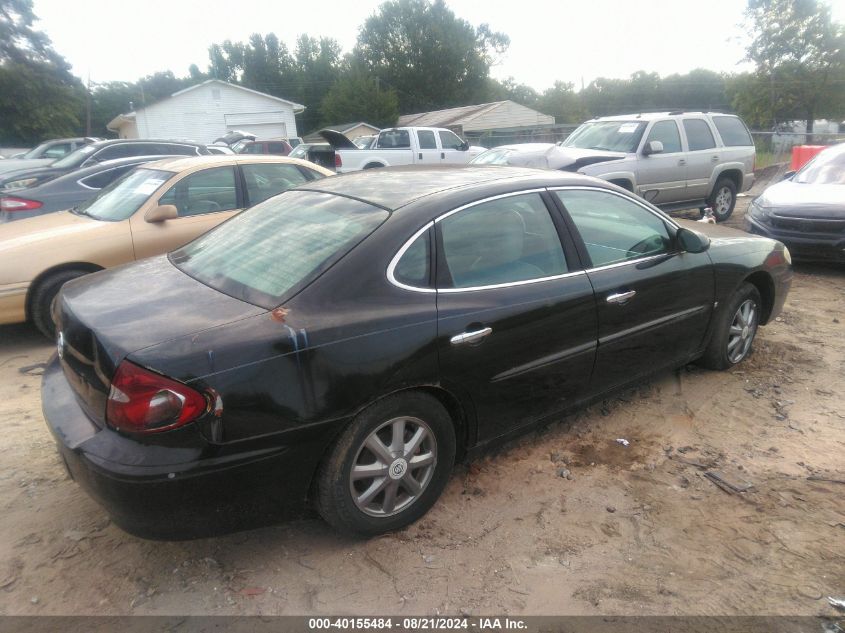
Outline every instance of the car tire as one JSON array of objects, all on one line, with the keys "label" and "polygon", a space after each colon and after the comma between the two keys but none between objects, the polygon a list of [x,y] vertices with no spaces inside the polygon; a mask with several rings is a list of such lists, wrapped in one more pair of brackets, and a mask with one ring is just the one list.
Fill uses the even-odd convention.
[{"label": "car tire", "polygon": [[734,366],[749,356],[758,327],[762,305],[760,293],[754,285],[746,282],[742,284],[717,317],[714,331],[706,349],[699,363],[709,369],[722,370]]},{"label": "car tire", "polygon": [[360,413],[344,431],[329,451],[318,472],[316,483],[316,504],[318,513],[339,532],[371,536],[399,529],[412,523],[424,515],[439,497],[448,481],[455,459],[456,445],[454,424],[446,409],[434,397],[418,392],[408,392],[387,397]]},{"label": "car tire", "polygon": [[714,216],[717,222],[723,222],[730,217],[735,207],[737,191],[735,183],[729,178],[723,178],[718,180],[708,201],[709,206],[712,208]]},{"label": "car tire", "polygon": [[62,271],[49,276],[40,282],[33,292],[31,304],[31,316],[35,326],[45,337],[52,340],[56,337],[55,325],[52,318],[52,304],[63,284],[89,273],[85,271],[76,269]]}]

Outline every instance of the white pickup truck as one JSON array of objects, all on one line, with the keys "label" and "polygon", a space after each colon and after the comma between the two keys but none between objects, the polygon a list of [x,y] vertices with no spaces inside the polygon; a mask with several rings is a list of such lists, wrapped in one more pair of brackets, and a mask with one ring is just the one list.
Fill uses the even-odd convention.
[{"label": "white pickup truck", "polygon": [[345,136],[333,130],[324,130],[319,133],[327,140],[334,150],[334,167],[339,174],[364,169],[392,166],[416,164],[434,165],[441,164],[455,165],[468,163],[473,157],[482,152],[484,148],[471,146],[450,130],[442,128],[408,127],[382,129],[372,149],[360,149]]}]

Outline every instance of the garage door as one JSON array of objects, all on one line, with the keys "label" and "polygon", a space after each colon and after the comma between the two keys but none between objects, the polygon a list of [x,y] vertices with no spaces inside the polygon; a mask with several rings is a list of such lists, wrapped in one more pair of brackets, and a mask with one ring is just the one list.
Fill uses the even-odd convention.
[{"label": "garage door", "polygon": [[259,124],[253,123],[235,124],[227,123],[227,130],[238,130],[255,134],[258,139],[274,139],[287,138],[286,125],[282,122],[277,123],[263,123]]}]

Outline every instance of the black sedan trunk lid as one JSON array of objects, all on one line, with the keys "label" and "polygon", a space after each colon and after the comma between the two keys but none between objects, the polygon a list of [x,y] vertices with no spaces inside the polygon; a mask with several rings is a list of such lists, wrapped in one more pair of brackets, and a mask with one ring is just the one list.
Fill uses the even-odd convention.
[{"label": "black sedan trunk lid", "polygon": [[112,378],[117,367],[125,357],[135,351],[216,326],[263,313],[263,309],[220,293],[196,281],[172,265],[164,255],[118,268],[88,275],[64,286],[54,309],[58,332],[57,346],[64,373],[89,417],[101,426],[104,421],[106,403]]}]

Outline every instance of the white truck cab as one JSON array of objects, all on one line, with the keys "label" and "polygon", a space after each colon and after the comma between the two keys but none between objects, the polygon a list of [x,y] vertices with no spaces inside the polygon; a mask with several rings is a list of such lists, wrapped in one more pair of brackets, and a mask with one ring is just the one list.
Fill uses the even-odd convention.
[{"label": "white truck cab", "polygon": [[485,148],[472,147],[453,132],[444,128],[412,127],[399,127],[381,130],[372,149],[360,149],[344,135],[332,130],[324,130],[319,133],[331,144],[335,151],[335,167],[338,174],[357,170],[392,166],[416,164],[434,165],[439,164],[459,165],[467,163]]}]

